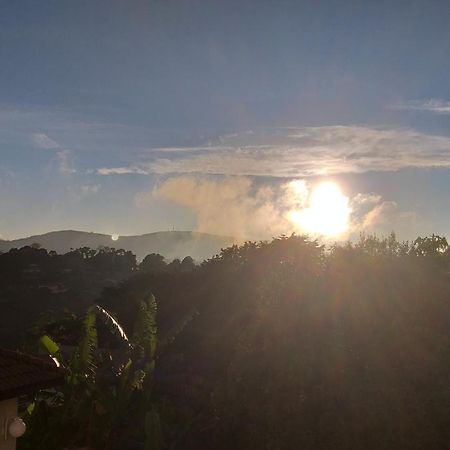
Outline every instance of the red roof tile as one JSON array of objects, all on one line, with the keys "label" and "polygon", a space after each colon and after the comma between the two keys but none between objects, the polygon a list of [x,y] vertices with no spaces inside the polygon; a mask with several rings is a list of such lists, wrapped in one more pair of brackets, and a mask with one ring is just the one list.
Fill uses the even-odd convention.
[{"label": "red roof tile", "polygon": [[0,349],[0,400],[17,397],[17,396],[29,393],[33,393],[41,389],[48,388],[62,383],[64,378],[64,370],[59,368],[50,360],[45,359],[8,350]]}]

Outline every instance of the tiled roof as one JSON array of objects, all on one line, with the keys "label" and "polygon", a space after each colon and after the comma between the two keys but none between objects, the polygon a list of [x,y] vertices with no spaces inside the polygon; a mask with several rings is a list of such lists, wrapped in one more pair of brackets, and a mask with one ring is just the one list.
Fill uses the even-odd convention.
[{"label": "tiled roof", "polygon": [[29,393],[33,393],[41,389],[48,388],[62,383],[64,378],[64,370],[59,368],[50,360],[45,360],[41,358],[8,350],[0,349],[0,400],[17,397],[17,396]]}]

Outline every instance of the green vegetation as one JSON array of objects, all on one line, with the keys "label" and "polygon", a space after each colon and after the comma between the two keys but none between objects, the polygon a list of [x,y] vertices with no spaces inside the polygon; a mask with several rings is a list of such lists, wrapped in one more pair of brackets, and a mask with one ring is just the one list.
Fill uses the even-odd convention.
[{"label": "green vegetation", "polygon": [[[29,429],[27,434],[21,441],[21,449],[46,450],[59,449],[69,446],[84,446],[109,449],[138,448],[140,443],[153,442],[147,448],[156,450],[161,448],[162,437],[159,425],[159,416],[152,403],[152,379],[154,368],[156,345],[156,302],[151,294],[139,304],[139,313],[131,341],[116,320],[104,309],[97,305],[90,307],[85,316],[83,324],[83,334],[77,346],[70,351],[67,360],[57,343],[45,334],[40,339],[40,343],[43,348],[58,364],[66,369],[65,384],[61,390],[40,393],[28,409],[27,416]],[[99,346],[97,328],[97,320],[102,321],[111,333],[118,337],[120,345],[114,350]]]},{"label": "green vegetation", "polygon": [[[115,286],[107,286],[81,319],[66,302],[68,312],[40,323],[41,345],[67,368],[66,386],[55,393],[41,393],[29,419],[31,432],[23,441],[22,448],[38,448],[39,438],[58,428],[58,444],[47,437],[46,450],[77,444],[99,449],[247,449],[446,449],[450,440],[450,250],[446,239],[438,236],[419,238],[412,242],[400,242],[392,235],[386,238],[364,236],[357,242],[327,248],[308,238],[294,235],[265,242],[250,242],[222,250],[216,257],[185,270],[154,255]],[[158,327],[158,346],[156,342],[156,323]],[[31,338],[37,341],[38,329]]]},{"label": "green vegetation", "polygon": [[[137,265],[135,256],[130,252],[103,247],[95,250],[86,247],[74,250],[62,255],[42,249],[37,244],[19,249],[13,249],[0,255],[0,309],[6,313],[0,316],[0,340],[3,346],[14,347],[21,345],[29,334],[31,328],[37,325],[37,320],[43,313],[53,310],[60,316],[63,309],[69,309],[72,313],[81,314],[91,305],[100,294],[103,288],[114,284],[131,276],[136,270]],[[43,316],[40,320],[47,320]]]}]

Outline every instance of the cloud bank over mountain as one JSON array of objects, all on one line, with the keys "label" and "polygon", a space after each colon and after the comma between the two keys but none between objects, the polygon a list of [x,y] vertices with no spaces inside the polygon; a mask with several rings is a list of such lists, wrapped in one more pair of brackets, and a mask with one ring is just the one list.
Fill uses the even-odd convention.
[{"label": "cloud bank over mountain", "polygon": [[[136,205],[140,208],[146,208],[150,211],[155,200],[162,200],[174,203],[193,213],[196,220],[195,229],[200,232],[224,234],[244,239],[265,239],[282,234],[303,233],[329,241],[343,240],[354,237],[363,231],[371,233],[377,231],[388,233],[394,229],[400,231],[409,231],[416,218],[414,213],[403,210],[394,200],[384,199],[379,195],[359,193],[351,197],[341,194],[342,199],[346,205],[346,231],[332,236],[326,236],[308,229],[305,222],[293,220],[293,217],[305,217],[311,213],[311,202],[315,184],[301,179],[277,183],[257,183],[250,177],[232,177],[216,178],[186,175],[170,178],[152,189],[138,193],[135,198]],[[327,210],[319,211],[326,219]]]}]

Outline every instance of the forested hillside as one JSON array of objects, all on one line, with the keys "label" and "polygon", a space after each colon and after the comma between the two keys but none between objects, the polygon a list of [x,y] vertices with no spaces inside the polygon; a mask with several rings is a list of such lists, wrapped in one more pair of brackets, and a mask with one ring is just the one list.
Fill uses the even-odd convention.
[{"label": "forested hillside", "polygon": [[179,414],[188,407],[192,422],[182,424],[188,428],[185,436],[172,422],[166,427],[170,437],[180,442],[177,448],[208,449],[322,449],[351,448],[355,449],[446,448],[449,442],[450,404],[450,253],[446,240],[435,236],[416,240],[414,244],[399,244],[393,236],[384,240],[365,237],[356,245],[337,246],[328,251],[315,242],[294,236],[265,243],[249,243],[241,247],[231,247],[207,262],[191,276],[172,279],[137,277],[115,292],[106,292],[101,302],[127,324],[131,323],[126,306],[139,291],[151,289],[159,300],[159,321],[163,332],[195,307],[197,314],[186,327],[157,367],[160,400],[171,404]]},{"label": "forested hillside", "polygon": [[95,250],[85,247],[60,255],[34,246],[14,249],[0,255],[0,306],[2,313],[0,317],[0,340],[3,346],[16,347],[23,343],[31,329],[45,319],[45,315],[52,312],[58,314],[66,309],[79,314],[98,297],[105,286],[110,286],[130,276],[137,268],[136,257],[131,252],[106,248]]},{"label": "forested hillside", "polygon": [[[446,239],[436,236],[419,238],[412,243],[399,243],[393,235],[385,239],[363,236],[359,242],[326,248],[307,238],[294,236],[230,247],[198,267],[190,265],[188,270],[168,270],[168,265],[143,267],[121,284],[104,290],[96,302],[115,316],[128,336],[139,336],[142,331],[141,317],[150,308],[141,302],[153,292],[156,299],[157,345],[153,363],[151,388],[137,387],[135,403],[147,392],[153,414],[157,412],[158,433],[136,412],[124,413],[109,432],[137,427],[147,438],[125,435],[104,448],[141,448],[145,439],[159,444],[155,448],[204,450],[209,449],[446,449],[450,440],[450,363],[450,251]],[[57,341],[60,329],[51,336]]]},{"label": "forested hillside", "polygon": [[95,249],[84,247],[61,254],[41,248],[38,243],[18,249],[12,249],[5,253],[0,253],[0,307],[2,311],[0,318],[0,341],[4,347],[16,348],[28,341],[31,333],[46,323],[81,314],[97,299],[105,288],[110,288],[138,273],[167,274],[173,275],[177,272],[189,272],[195,268],[195,261],[189,256],[184,258],[167,261],[161,254],[151,253],[138,263],[134,254],[129,251],[107,247]]},{"label": "forested hillside", "polygon": [[14,240],[0,240],[0,251],[6,252],[14,248],[37,245],[50,251],[55,251],[61,255],[74,249],[86,247],[93,249],[101,247],[130,250],[136,257],[139,262],[149,253],[159,253],[168,259],[181,258],[189,255],[197,261],[201,261],[214,255],[223,247],[231,245],[237,240],[233,237],[186,231],[169,231],[157,232],[140,235],[122,236],[70,230],[62,230]]}]

